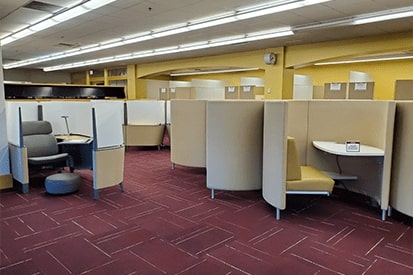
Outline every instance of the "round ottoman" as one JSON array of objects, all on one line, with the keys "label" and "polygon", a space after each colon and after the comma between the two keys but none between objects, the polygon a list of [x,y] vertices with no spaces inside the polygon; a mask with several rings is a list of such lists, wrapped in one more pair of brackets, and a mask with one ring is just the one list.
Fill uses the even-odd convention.
[{"label": "round ottoman", "polygon": [[78,191],[78,186],[80,182],[80,177],[78,174],[72,173],[57,173],[59,174],[55,174],[48,176],[45,180],[45,184],[46,192],[50,194],[54,194],[59,195],[72,193],[76,191]]}]

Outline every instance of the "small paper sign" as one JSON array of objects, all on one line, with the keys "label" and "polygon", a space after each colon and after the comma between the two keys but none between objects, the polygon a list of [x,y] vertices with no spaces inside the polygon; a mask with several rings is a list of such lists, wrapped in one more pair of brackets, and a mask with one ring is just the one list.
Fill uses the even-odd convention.
[{"label": "small paper sign", "polygon": [[340,91],[341,89],[341,83],[331,83],[330,86],[330,91]]},{"label": "small paper sign", "polygon": [[355,83],[355,87],[354,90],[357,91],[366,91],[367,89],[367,83],[363,82],[358,82],[360,83]]},{"label": "small paper sign", "polygon": [[235,91],[235,87],[233,86],[229,86],[228,89],[229,94],[230,93],[234,93]]},{"label": "small paper sign", "polygon": [[361,142],[357,141],[351,140],[353,141],[346,141],[346,151],[349,152],[360,152],[360,143]]},{"label": "small paper sign", "polygon": [[252,92],[251,91],[251,87],[249,86],[244,86],[243,88],[243,92],[246,93]]}]

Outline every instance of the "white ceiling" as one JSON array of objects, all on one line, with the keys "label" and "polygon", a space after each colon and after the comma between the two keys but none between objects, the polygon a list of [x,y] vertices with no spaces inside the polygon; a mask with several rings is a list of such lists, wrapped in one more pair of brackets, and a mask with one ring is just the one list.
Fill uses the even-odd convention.
[{"label": "white ceiling", "polygon": [[[68,50],[74,47],[79,47],[179,23],[186,22],[196,19],[270,1],[271,0],[166,0],[119,0],[113,3],[48,29],[6,45],[2,47],[3,65],[11,62]],[[357,15],[385,10],[413,6],[412,0],[336,0],[325,3],[261,17],[166,37],[74,57],[31,65],[32,69],[127,53],[159,48],[234,35],[287,26],[300,27],[322,23],[343,18],[350,18]],[[165,55],[128,61],[117,64],[112,63],[102,65],[108,67],[132,63],[136,64],[189,57],[211,55],[289,45],[305,44],[316,42],[354,38],[403,32],[413,32],[413,16],[405,19],[400,19],[362,25],[345,26],[297,31],[295,35],[281,38],[275,38],[233,46],[226,46],[182,53]],[[48,13],[42,11],[21,7],[33,1],[25,0],[0,0],[0,38],[7,36],[10,32],[29,24],[31,20],[40,18]],[[58,6],[63,6],[76,0],[37,0],[41,2]]]}]

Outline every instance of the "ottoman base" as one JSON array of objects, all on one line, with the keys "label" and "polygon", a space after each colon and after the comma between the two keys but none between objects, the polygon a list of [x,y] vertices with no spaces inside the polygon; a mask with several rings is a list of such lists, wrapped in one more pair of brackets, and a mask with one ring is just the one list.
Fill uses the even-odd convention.
[{"label": "ottoman base", "polygon": [[78,187],[80,182],[80,177],[78,174],[72,173],[57,173],[59,174],[55,174],[48,176],[45,180],[45,184],[46,192],[50,194],[56,195],[60,195],[72,193],[78,191]]}]

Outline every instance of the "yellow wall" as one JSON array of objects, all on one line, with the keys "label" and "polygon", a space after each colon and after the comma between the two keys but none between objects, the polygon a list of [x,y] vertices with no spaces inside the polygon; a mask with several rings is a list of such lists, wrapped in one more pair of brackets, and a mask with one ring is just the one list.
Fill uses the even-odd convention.
[{"label": "yellow wall", "polygon": [[[144,64],[128,65],[128,99],[141,99],[146,97],[146,79],[155,79],[185,81],[189,81],[195,78],[214,79],[228,81],[230,85],[239,85],[241,77],[260,77],[264,79],[265,85],[264,89],[265,99],[287,99],[292,98],[293,84],[293,74],[304,74],[312,77],[315,85],[319,86],[331,82],[349,82],[349,71],[361,71],[371,75],[375,83],[375,99],[394,99],[394,84],[396,79],[413,79],[413,60],[361,63],[356,63],[344,65],[314,66],[315,62],[335,60],[363,55],[405,51],[413,51],[413,37],[410,32],[385,36],[379,36],[355,39],[281,47],[270,48],[252,51],[177,60]],[[169,78],[161,73],[176,70],[198,67],[205,68],[228,67],[250,67],[259,68],[258,72],[254,71],[239,73],[216,74]],[[265,65],[263,58],[266,52],[275,52],[278,59],[276,65]]]},{"label": "yellow wall", "polygon": [[358,71],[368,73],[372,78],[375,83],[374,92],[374,99],[390,100],[394,98],[394,93],[395,81],[399,79],[413,79],[413,59],[409,60],[390,61],[382,62],[377,62],[357,63],[341,65],[316,66],[312,66],[300,69],[296,69],[294,73],[308,75],[313,78],[313,84],[317,86],[321,86],[325,83],[334,82],[349,82],[349,75],[350,71]]},{"label": "yellow wall", "polygon": [[228,73],[213,74],[195,75],[183,76],[175,77],[171,80],[178,81],[186,81],[190,82],[194,79],[204,79],[208,80],[209,79],[220,80],[228,82],[228,85],[233,86],[239,86],[241,78],[246,77],[250,77],[263,78],[265,73],[262,69],[257,71],[238,72]]},{"label": "yellow wall", "polygon": [[364,38],[325,42],[301,45],[287,47],[286,52],[285,67],[290,68],[297,68],[298,66],[311,65],[316,62],[334,60],[338,58],[345,58],[356,57],[361,55],[365,55],[395,52],[413,50],[413,36],[411,32],[396,34],[385,36],[377,36]]},{"label": "yellow wall", "polygon": [[[258,68],[264,73],[256,75],[264,78],[265,85],[264,89],[266,98],[283,98],[283,92],[284,82],[292,82],[292,74],[284,74],[284,47],[279,47],[246,52],[235,53],[216,56],[211,56],[170,61],[137,65],[137,78],[147,78],[158,73],[181,69],[202,67],[203,68],[228,67]],[[240,82],[240,77],[246,76],[255,77],[255,73],[251,72],[245,73],[219,75],[215,74],[201,77],[201,76],[182,78],[175,78],[172,80],[186,80],[196,78],[220,79],[229,81],[235,85]],[[268,52],[273,52],[277,54],[278,58],[278,62],[274,65],[266,65],[264,62],[264,54]],[[230,76],[227,80],[223,78]]]}]

